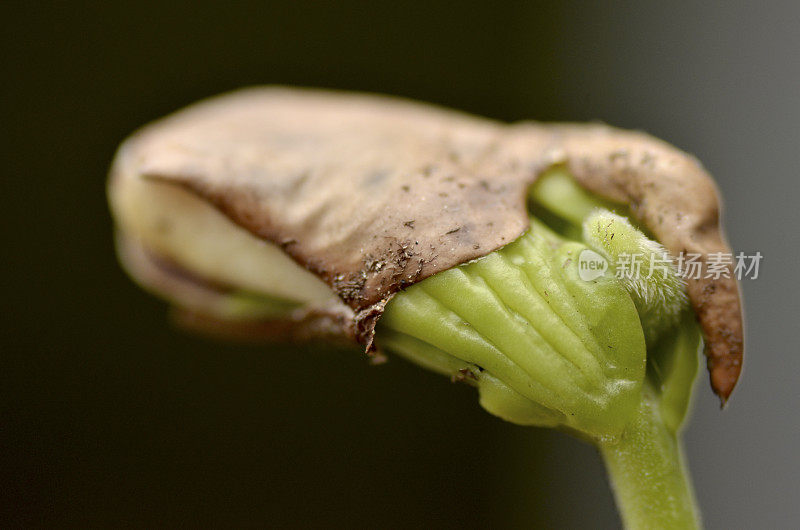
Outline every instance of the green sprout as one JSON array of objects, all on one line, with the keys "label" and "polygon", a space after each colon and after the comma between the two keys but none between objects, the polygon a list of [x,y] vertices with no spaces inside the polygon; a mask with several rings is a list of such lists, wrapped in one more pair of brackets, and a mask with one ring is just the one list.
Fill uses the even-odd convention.
[{"label": "green sprout", "polygon": [[[582,189],[564,167],[557,166],[543,173],[529,192],[530,229],[513,242],[481,258],[431,276],[396,294],[388,303],[377,327],[377,344],[424,367],[476,387],[481,406],[494,415],[518,425],[557,428],[595,444],[604,459],[624,524],[629,528],[699,528],[699,516],[678,437],[688,409],[702,342],[682,281],[666,250],[631,220],[626,207],[602,200]],[[226,222],[211,206],[188,199],[181,190],[163,189],[152,198],[141,181],[125,181],[112,197],[128,237],[117,240],[126,267],[145,287],[174,301],[178,306],[233,323],[287,318],[311,301],[321,303],[335,296],[323,283],[289,259],[278,248],[258,242]],[[186,270],[165,280],[137,246],[136,242]],[[224,288],[213,288],[214,283],[192,280],[193,275],[214,280]],[[193,237],[198,226],[202,227],[203,238]]]},{"label": "green sprout", "polygon": [[[507,126],[409,102],[363,95],[268,87],[250,89],[207,101],[141,129],[122,144],[112,167],[108,192],[118,231],[118,251],[123,265],[140,285],[172,302],[179,324],[214,335],[266,339],[343,341],[393,353],[476,388],[483,409],[516,425],[556,428],[592,443],[603,457],[624,524],[629,528],[697,528],[702,525],[682,453],[680,434],[688,409],[705,335],[712,388],[725,402],[741,370],[743,335],[737,285],[734,277],[690,279],[688,289],[665,247],[707,258],[728,249],[719,228],[719,207],[713,181],[695,159],[646,134],[598,125],[523,123]],[[621,204],[594,195],[590,189],[625,203]],[[519,200],[527,187],[527,207]]]},{"label": "green sprout", "polygon": [[[632,224],[623,208],[597,199],[580,187],[564,168],[556,167],[545,173],[531,190],[531,228],[516,241],[482,258],[432,276],[397,294],[387,306],[378,328],[378,340],[387,349],[425,367],[478,387],[481,405],[491,413],[515,424],[559,428],[596,444],[603,457],[623,520],[627,528],[699,528],[699,515],[683,458],[679,435],[688,407],[697,369],[697,356],[702,337],[688,304],[683,283],[664,248]],[[603,262],[600,272],[589,280],[581,273],[582,254]]]}]

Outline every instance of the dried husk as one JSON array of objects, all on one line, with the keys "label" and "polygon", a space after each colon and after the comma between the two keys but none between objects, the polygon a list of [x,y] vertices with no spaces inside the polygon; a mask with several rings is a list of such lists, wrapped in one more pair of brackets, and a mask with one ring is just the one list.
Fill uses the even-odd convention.
[{"label": "dried husk", "polygon": [[[718,193],[710,176],[693,157],[644,133],[625,131],[599,124],[545,124],[530,122],[508,125],[428,105],[387,97],[326,91],[267,87],[242,90],[202,102],[140,129],[121,146],[111,172],[111,193],[122,179],[144,179],[175,185],[214,205],[231,220],[259,238],[275,244],[330,286],[342,302],[310,309],[317,323],[321,317],[326,337],[336,332],[374,350],[374,326],[388,300],[398,291],[433,274],[486,255],[516,239],[529,227],[526,193],[539,174],[555,164],[564,164],[582,186],[599,196],[628,205],[634,217],[672,253],[699,253],[705,261],[712,252],[731,252],[720,230]],[[725,402],[735,385],[741,369],[743,342],[741,309],[736,279],[732,277],[688,279],[688,294],[704,332],[712,388]],[[280,325],[270,324],[279,336],[306,336],[315,329],[306,316],[298,313]]]}]

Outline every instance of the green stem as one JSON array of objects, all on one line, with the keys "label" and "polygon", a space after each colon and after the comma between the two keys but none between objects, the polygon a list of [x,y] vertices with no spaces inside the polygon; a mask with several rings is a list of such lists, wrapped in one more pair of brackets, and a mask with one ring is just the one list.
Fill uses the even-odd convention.
[{"label": "green stem", "polygon": [[699,514],[690,480],[686,471],[681,445],[676,433],[667,427],[661,417],[657,399],[648,383],[643,390],[644,395],[636,418],[616,443],[599,444],[610,478],[614,493],[625,527],[629,529],[696,529],[701,527]]}]

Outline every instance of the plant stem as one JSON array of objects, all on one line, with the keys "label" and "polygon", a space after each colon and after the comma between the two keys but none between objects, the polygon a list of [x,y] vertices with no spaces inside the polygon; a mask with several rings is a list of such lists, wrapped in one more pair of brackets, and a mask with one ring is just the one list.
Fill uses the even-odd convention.
[{"label": "plant stem", "polygon": [[616,443],[598,444],[607,468],[614,493],[625,527],[629,529],[696,529],[701,527],[699,514],[690,480],[686,472],[681,445],[676,433],[667,428],[660,414],[658,400],[649,384],[645,384],[642,401],[635,420]]}]

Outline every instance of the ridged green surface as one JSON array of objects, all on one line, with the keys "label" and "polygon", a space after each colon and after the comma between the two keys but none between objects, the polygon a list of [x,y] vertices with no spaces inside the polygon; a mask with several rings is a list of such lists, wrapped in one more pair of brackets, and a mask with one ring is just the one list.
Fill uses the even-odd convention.
[{"label": "ridged green surface", "polygon": [[[589,283],[578,278],[578,254],[587,246],[561,238],[535,219],[530,230],[517,241],[481,259],[438,274],[415,285],[393,299],[380,322],[379,338],[387,348],[444,373],[476,383],[481,393],[481,402],[489,411],[516,423],[552,426],[558,424],[600,438],[617,437],[636,410],[645,371],[645,343],[636,309],[628,293],[613,278],[601,277]],[[470,370],[466,376],[458,370]]]},{"label": "ridged green surface", "polygon": [[[666,251],[625,218],[626,211],[592,197],[575,183],[563,168],[557,167],[545,173],[531,191],[532,227],[513,243],[478,260],[435,275],[394,296],[379,323],[378,338],[383,346],[426,367],[478,387],[481,405],[490,412],[513,423],[563,428],[595,442],[604,458],[626,528],[697,528],[700,524],[692,488],[685,469],[678,434],[689,407],[691,390],[697,371],[697,354],[702,345],[699,329],[687,304],[683,282],[671,265],[659,277],[649,265],[650,257],[666,257]],[[589,282],[578,277],[579,254],[588,248],[610,264],[603,274]],[[635,253],[642,253],[641,277],[624,277],[617,266],[618,258]]]}]

